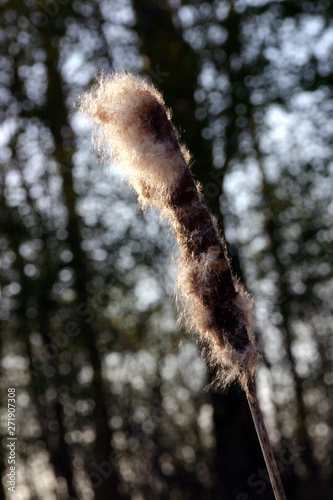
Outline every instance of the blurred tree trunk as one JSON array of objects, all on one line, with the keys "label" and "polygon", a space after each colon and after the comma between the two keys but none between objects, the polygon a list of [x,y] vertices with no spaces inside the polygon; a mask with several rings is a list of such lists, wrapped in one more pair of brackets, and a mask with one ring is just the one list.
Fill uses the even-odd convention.
[{"label": "blurred tree trunk", "polygon": [[[194,91],[197,85],[200,58],[183,39],[182,34],[173,26],[171,10],[166,1],[158,4],[151,0],[136,0],[134,6],[137,17],[136,28],[141,41],[141,54],[147,58],[147,66],[144,71],[150,75],[154,84],[163,92],[167,106],[172,109],[174,123],[181,128],[181,138],[189,149],[194,159],[193,172],[203,186],[203,192],[207,195],[204,200],[218,219],[220,228],[223,229],[223,216],[220,203],[222,192],[223,173],[212,166],[212,146],[210,141],[204,140],[201,134],[206,122],[197,121],[195,113]],[[213,392],[211,396],[214,412],[216,444],[216,498],[224,497],[231,498],[241,492],[248,493],[253,492],[247,483],[249,476],[265,466],[246,399],[238,388],[232,386],[226,394]],[[233,121],[229,120],[228,150],[227,159],[234,150]],[[234,250],[232,257],[233,269],[239,277],[241,272],[237,255]],[[156,75],[156,68],[160,68],[162,76]],[[269,491],[264,498],[270,499],[272,496]],[[209,186],[215,187],[210,196]],[[229,166],[227,162],[223,170]]]},{"label": "blurred tree trunk", "polygon": [[[62,79],[59,67],[59,54],[58,47],[51,41],[54,36],[61,38],[64,34],[65,26],[62,19],[50,18],[48,23],[42,30],[44,49],[47,55],[46,64],[48,76],[48,83],[46,104],[43,110],[44,119],[49,121],[49,126],[55,141],[55,157],[60,168],[60,174],[63,180],[63,186],[64,200],[68,217],[68,235],[67,242],[73,255],[72,267],[75,275],[75,287],[77,294],[76,305],[81,312],[78,326],[81,338],[89,354],[89,360],[93,369],[93,377],[91,390],[95,405],[93,412],[93,420],[96,434],[94,459],[92,463],[87,459],[86,468],[90,477],[96,500],[105,500],[106,498],[121,499],[128,498],[118,489],[120,480],[110,461],[112,454],[111,442],[112,438],[112,433],[108,423],[109,418],[103,384],[100,355],[96,346],[97,341],[92,322],[95,314],[89,307],[90,299],[88,291],[89,284],[88,261],[82,247],[82,240],[80,232],[80,219],[76,211],[77,203],[77,195],[75,191],[72,171],[73,167],[72,158],[74,150],[73,133],[70,126],[66,104],[66,97],[64,93]],[[64,144],[62,130],[66,130],[66,144]],[[57,416],[60,418],[62,413],[60,407]],[[71,12],[66,12],[66,17],[70,16]],[[67,9],[71,10],[71,6],[67,5]]]},{"label": "blurred tree trunk", "polygon": [[289,318],[293,317],[292,309],[295,299],[289,288],[285,275],[286,268],[281,261],[279,255],[279,248],[281,245],[276,228],[280,225],[275,216],[276,210],[273,208],[277,201],[268,181],[267,181],[261,161],[258,144],[257,143],[254,130],[254,142],[257,152],[257,159],[262,175],[262,192],[263,200],[267,208],[265,212],[266,213],[265,226],[270,242],[270,252],[273,257],[277,272],[278,279],[277,286],[277,302],[282,319],[280,327],[283,334],[284,342],[289,368],[294,382],[295,396],[295,402],[297,414],[296,441],[300,449],[300,456],[306,469],[306,481],[307,485],[305,489],[307,498],[323,498],[323,493],[321,490],[321,483],[318,464],[314,458],[312,441],[308,431],[306,422],[307,412],[304,399],[303,380],[297,371],[295,357],[292,351],[293,335],[289,323]]},{"label": "blurred tree trunk", "polygon": [[[162,92],[167,106],[171,108],[173,122],[181,135],[181,140],[188,147],[193,158],[192,172],[203,185],[212,180],[210,176],[211,168],[211,142],[202,138],[202,130],[206,123],[205,121],[199,122],[195,115],[196,107],[194,97],[194,92],[197,87],[197,80],[199,71],[200,57],[184,40],[179,29],[175,28],[172,18],[173,13],[167,1],[156,2],[152,0],[134,0],[134,7],[136,15],[136,30],[141,41],[140,52],[144,59],[143,73],[151,78],[152,83]],[[222,191],[218,191],[214,197],[206,199],[208,204],[216,216],[220,216],[219,197]],[[220,189],[220,182],[216,189]]]},{"label": "blurred tree trunk", "polygon": [[[264,51],[266,46],[264,42],[256,56],[255,63],[250,57],[250,63],[244,56],[244,28],[247,19],[253,19],[256,14],[272,13],[270,4],[259,7],[249,8],[244,12],[237,9],[231,3],[229,12],[222,25],[229,32],[222,49],[226,52],[226,59],[219,69],[228,76],[230,87],[230,104],[222,113],[228,120],[224,135],[225,147],[225,163],[223,169],[227,171],[230,160],[246,161],[246,155],[255,157],[263,177],[262,184],[262,199],[259,210],[265,214],[265,229],[270,241],[270,247],[267,251],[272,256],[278,278],[276,298],[277,308],[283,320],[278,328],[282,331],[287,363],[294,383],[296,415],[296,431],[295,436],[300,458],[305,467],[304,483],[296,485],[297,490],[292,491],[298,480],[293,462],[289,464],[289,475],[286,479],[290,485],[291,494],[305,498],[328,498],[328,492],[323,489],[318,462],[314,455],[313,442],[308,430],[309,413],[305,401],[305,381],[299,374],[296,367],[296,360],[292,347],[295,338],[291,324],[295,317],[295,303],[297,299],[290,289],[286,276],[292,267],[297,265],[297,258],[289,267],[280,260],[280,252],[283,242],[279,235],[279,213],[287,208],[279,206],[279,200],[275,199],[275,186],[270,186],[265,177],[260,150],[257,140],[255,127],[256,119],[256,110],[251,101],[250,87],[248,83],[252,76],[263,75],[269,71],[269,62]],[[295,19],[299,21],[303,3],[284,2],[281,4],[280,23],[284,19]],[[253,150],[246,153],[242,149],[241,138],[248,132]],[[288,95],[274,95],[265,106],[274,102],[279,103],[284,99],[288,101]],[[234,270],[238,276],[242,275],[237,261],[232,253]],[[284,408],[277,406],[277,412],[283,412]],[[328,74],[326,84],[331,81]],[[273,30],[279,25],[273,23]],[[315,86],[319,84],[314,78]],[[243,120],[237,120],[240,115]],[[308,193],[304,192],[304,198]]]},{"label": "blurred tree trunk", "polygon": [[[18,340],[22,334],[30,364],[30,373],[31,377],[30,392],[31,398],[36,410],[42,431],[40,439],[44,441],[46,449],[48,450],[56,478],[61,477],[65,478],[68,492],[70,498],[76,498],[72,465],[70,455],[70,448],[64,439],[66,431],[63,420],[62,406],[59,400],[59,393],[55,399],[55,403],[46,411],[45,405],[40,403],[48,388],[59,387],[63,381],[59,373],[59,367],[55,361],[48,360],[47,364],[34,364],[34,357],[31,347],[30,335],[36,325],[46,347],[49,342],[49,317],[54,307],[50,298],[51,289],[56,277],[51,265],[52,258],[48,252],[46,233],[43,232],[41,238],[44,243],[44,256],[41,276],[36,289],[24,271],[25,262],[20,253],[19,246],[24,237],[29,238],[26,226],[21,225],[17,220],[15,226],[15,232],[12,232],[12,247],[16,257],[15,262],[20,278],[21,288],[20,297],[20,304],[17,313],[19,319],[17,335]],[[37,308],[36,319],[30,321],[27,317],[27,308],[33,305]],[[26,195],[30,205],[41,226],[41,222],[33,202],[29,196],[29,190],[26,188]],[[46,367],[53,369],[53,375],[46,377],[44,371]],[[8,227],[3,227],[6,233],[11,234],[10,222],[8,218]],[[58,424],[50,429],[50,422],[54,418]]]}]

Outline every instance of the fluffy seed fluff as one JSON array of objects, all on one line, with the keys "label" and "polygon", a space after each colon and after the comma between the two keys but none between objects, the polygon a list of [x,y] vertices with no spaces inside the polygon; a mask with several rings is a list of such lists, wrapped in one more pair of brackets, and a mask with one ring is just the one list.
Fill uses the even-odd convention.
[{"label": "fluffy seed fluff", "polygon": [[179,144],[179,137],[171,121],[171,112],[167,110],[162,96],[154,87],[138,77],[122,72],[109,75],[101,75],[93,88],[78,99],[77,107],[100,126],[95,136],[95,148],[104,154],[110,147],[114,160],[123,167],[130,183],[138,194],[142,206],[157,206],[170,223],[181,250],[176,287],[178,303],[181,313],[187,327],[198,336],[204,355],[217,375],[214,383],[216,387],[225,388],[234,380],[239,380],[245,390],[247,382],[256,374],[258,355],[253,328],[253,301],[232,274],[223,238],[219,235],[215,220],[202,202],[199,186],[195,184],[188,165],[190,156],[186,149]]}]

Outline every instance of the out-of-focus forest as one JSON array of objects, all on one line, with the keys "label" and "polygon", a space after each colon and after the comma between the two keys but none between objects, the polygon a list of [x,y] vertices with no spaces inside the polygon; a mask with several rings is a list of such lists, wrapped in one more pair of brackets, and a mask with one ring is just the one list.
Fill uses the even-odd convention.
[{"label": "out-of-focus forest", "polygon": [[[102,163],[92,150],[90,122],[72,110],[79,93],[91,87],[98,72],[125,69],[141,75],[162,91],[181,135],[193,156],[192,172],[203,188],[204,198],[225,233],[234,270],[252,294],[256,305],[256,329],[262,357],[256,383],[288,500],[328,500],[333,498],[333,401],[332,342],[333,136],[333,39],[332,2],[325,0],[221,0],[203,1],[159,0],[1,0],[0,5],[0,128],[1,366],[1,431],[4,438],[0,463],[2,478],[1,499],[30,500],[156,500],[273,500],[273,496],[244,394],[233,386],[226,395],[203,390],[211,379],[195,343],[177,324],[173,296],[172,252],[177,251],[167,226],[154,211],[140,213],[134,195],[122,180],[117,167]],[[15,494],[7,490],[7,388],[16,388],[17,481]]]}]

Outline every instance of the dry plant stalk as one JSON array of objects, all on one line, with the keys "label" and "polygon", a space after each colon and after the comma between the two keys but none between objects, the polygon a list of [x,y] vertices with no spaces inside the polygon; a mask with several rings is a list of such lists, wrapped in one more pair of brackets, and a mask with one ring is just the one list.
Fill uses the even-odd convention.
[{"label": "dry plant stalk", "polygon": [[178,263],[177,291],[178,303],[187,328],[196,334],[203,348],[203,354],[217,374],[214,385],[225,390],[232,381],[238,380],[246,393],[276,498],[280,500],[285,498],[282,485],[256,397],[253,382],[257,368],[259,355],[253,329],[253,301],[245,290],[232,274],[224,240],[219,234],[215,220],[202,202],[200,188],[194,181],[189,166],[190,155],[184,146],[180,146],[178,135],[171,121],[171,113],[166,108],[161,94],[145,81],[126,72],[106,76],[102,74],[93,88],[78,99],[77,108],[97,123],[101,125],[95,133],[95,148],[106,157],[111,153],[113,160],[122,166],[131,185],[137,193],[142,207],[154,206],[159,208],[163,216],[168,219],[181,249],[181,256]]}]

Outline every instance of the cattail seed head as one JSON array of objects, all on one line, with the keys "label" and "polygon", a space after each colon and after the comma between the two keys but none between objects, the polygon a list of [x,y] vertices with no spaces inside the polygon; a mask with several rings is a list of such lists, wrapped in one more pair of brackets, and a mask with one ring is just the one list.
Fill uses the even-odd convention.
[{"label": "cattail seed head", "polygon": [[224,240],[219,234],[214,219],[202,202],[200,188],[194,182],[189,166],[189,152],[179,144],[178,135],[171,121],[171,113],[166,109],[162,96],[153,86],[130,74],[123,72],[107,76],[101,75],[93,88],[81,96],[78,102],[78,108],[101,126],[95,139],[95,147],[103,153],[110,145],[114,159],[124,168],[130,183],[136,191],[143,206],[153,205],[158,207],[169,221],[181,250],[176,287],[178,303],[187,327],[198,335],[204,354],[210,365],[218,373],[214,384],[220,387],[226,387],[237,378],[245,389],[248,380],[254,376],[258,362],[258,355],[253,328],[253,302],[248,294],[232,274]]},{"label": "cattail seed head", "polygon": [[171,116],[170,111],[166,109],[162,96],[154,87],[126,72],[107,75],[101,74],[97,82],[93,88],[78,99],[77,106],[80,111],[92,118],[95,123],[102,125],[95,136],[95,148],[104,154],[110,146],[113,160],[121,165],[125,170],[131,184],[141,194],[145,187],[151,191],[164,191],[166,186],[171,186],[187,167],[185,158],[188,158],[188,153],[180,148],[177,134],[170,120]]}]

